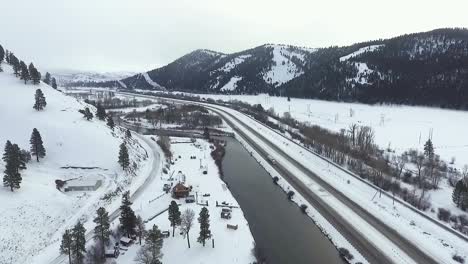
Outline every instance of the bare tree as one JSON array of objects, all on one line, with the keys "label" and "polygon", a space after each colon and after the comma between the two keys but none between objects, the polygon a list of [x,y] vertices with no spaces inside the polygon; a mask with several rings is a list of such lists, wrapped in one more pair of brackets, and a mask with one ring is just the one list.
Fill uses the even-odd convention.
[{"label": "bare tree", "polygon": [[400,179],[401,177],[401,175],[405,167],[408,162],[408,157],[406,153],[402,153],[404,154],[397,156],[393,156],[393,162],[395,166],[397,174],[397,178]]},{"label": "bare tree", "polygon": [[422,188],[423,188],[424,176],[423,170],[425,163],[425,158],[423,154],[418,152],[414,158],[414,162],[416,166],[418,171],[418,175],[419,187]]},{"label": "bare tree", "polygon": [[141,246],[142,237],[145,236],[145,224],[143,220],[140,215],[138,215],[136,221],[136,232],[139,238],[139,243]]},{"label": "bare tree", "polygon": [[468,165],[464,165],[464,166],[461,173],[462,179],[467,187],[468,185]]},{"label": "bare tree", "polygon": [[181,224],[180,228],[185,237],[186,235],[187,239],[188,247],[189,249],[190,247],[189,233],[193,225],[193,224],[195,217],[195,213],[194,211],[190,209],[187,209],[182,213],[181,218]]},{"label": "bare tree", "polygon": [[349,132],[351,139],[353,147],[354,146],[356,145],[356,134],[358,127],[358,125],[356,124],[351,124],[348,129],[348,134]]}]

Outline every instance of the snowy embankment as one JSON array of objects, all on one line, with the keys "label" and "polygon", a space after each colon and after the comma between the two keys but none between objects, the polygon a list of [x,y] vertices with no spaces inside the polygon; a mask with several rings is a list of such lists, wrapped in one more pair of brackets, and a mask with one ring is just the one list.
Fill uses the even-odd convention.
[{"label": "snowy embankment", "polygon": [[[34,159],[27,164],[27,169],[21,171],[22,179],[21,188],[12,192],[7,188],[0,189],[0,215],[0,253],[0,263],[41,263],[32,261],[31,257],[37,254],[46,247],[58,242],[64,229],[74,225],[78,219],[84,220],[89,219],[104,194],[130,182],[133,178],[123,173],[117,162],[118,148],[123,141],[124,134],[117,129],[114,133],[106,126],[105,122],[96,120],[86,121],[78,110],[87,107],[92,107],[67,96],[43,83],[39,85],[24,84],[24,82],[14,77],[10,66],[3,64],[4,72],[0,73],[0,96],[5,99],[0,105],[0,123],[3,124],[0,133],[0,142],[2,149],[7,140],[19,145],[20,148],[30,150],[29,140],[33,128],[37,128],[41,135],[47,155],[37,163]],[[90,178],[102,180],[102,186],[94,192],[62,192],[56,189],[55,179],[65,180],[79,177],[82,181]],[[131,159],[135,161],[138,169],[145,166],[146,153],[139,143],[134,143],[129,150]],[[39,87],[46,97],[47,105],[43,111],[35,111],[32,107],[34,103],[34,93]],[[94,169],[64,168],[69,167],[95,167]],[[4,162],[0,160],[0,168],[4,168]],[[58,248],[54,253],[58,255]]]},{"label": "snowy embankment", "polygon": [[293,98],[288,102],[286,97],[276,97],[265,95],[227,95],[193,94],[205,98],[220,99],[225,101],[238,100],[251,104],[261,104],[264,109],[273,108],[275,112],[281,116],[286,112],[290,111],[292,117],[302,122],[307,122],[337,132],[343,129],[348,129],[351,124],[370,126],[375,130],[375,142],[384,150],[389,147],[399,153],[414,148],[422,151],[423,147],[431,132],[436,154],[440,155],[442,159],[448,162],[455,156],[455,167],[461,168],[468,163],[468,138],[459,136],[468,133],[468,123],[464,121],[468,119],[468,112],[435,108],[425,107],[390,105],[370,105],[355,103],[334,102],[309,99],[299,99]]},{"label": "snowy embankment", "polygon": [[[295,160],[305,165],[313,172],[335,188],[368,211],[389,226],[411,241],[417,241],[416,245],[430,256],[443,263],[451,263],[453,254],[457,254],[466,258],[468,254],[468,245],[466,241],[449,232],[406,207],[396,202],[394,206],[391,197],[375,195],[376,191],[368,185],[337,168],[329,165],[327,161],[321,159],[260,124],[253,120],[233,110],[222,108],[235,115],[246,124],[262,134]],[[358,226],[360,230],[365,230],[364,235],[389,254],[392,259],[402,261],[411,261],[377,231],[356,216],[332,196],[322,192],[320,186],[293,166],[289,161],[276,154],[274,150],[270,150],[269,146],[262,145],[279,163],[291,169],[294,175],[308,186],[347,219],[353,219],[353,225]]]},{"label": "snowy embankment", "polygon": [[[193,195],[198,194],[199,203],[208,202],[210,217],[210,227],[215,243],[215,249],[209,240],[204,248],[197,240],[199,229],[199,225],[196,219],[193,228],[190,232],[191,249],[187,249],[187,240],[176,229],[175,236],[164,239],[162,251],[163,255],[162,263],[203,263],[207,264],[226,263],[252,263],[254,259],[251,254],[254,241],[247,222],[240,208],[233,208],[232,220],[220,219],[221,208],[216,206],[216,200],[220,203],[224,201],[234,206],[238,206],[237,202],[219,176],[218,170],[210,154],[210,144],[203,140],[197,140],[194,144],[189,139],[173,138],[171,147],[174,157],[174,163],[169,169],[167,174],[158,174],[157,179],[151,182],[144,192],[134,201],[133,207],[136,214],[148,221],[145,228],[150,229],[155,223],[163,231],[172,231],[166,210],[172,199],[171,195],[163,191],[163,184],[177,183],[185,178],[186,184],[193,186]],[[117,259],[117,263],[132,263],[140,246],[137,244],[130,246],[128,250]],[[178,199],[181,212],[189,208],[195,211],[197,218],[202,206],[192,203],[187,203],[182,199]],[[226,224],[239,225],[237,230],[227,229]],[[209,194],[209,197],[203,197],[203,194]],[[202,174],[205,169],[208,174]],[[118,219],[113,225],[118,225]],[[189,157],[196,156],[195,160]]]}]

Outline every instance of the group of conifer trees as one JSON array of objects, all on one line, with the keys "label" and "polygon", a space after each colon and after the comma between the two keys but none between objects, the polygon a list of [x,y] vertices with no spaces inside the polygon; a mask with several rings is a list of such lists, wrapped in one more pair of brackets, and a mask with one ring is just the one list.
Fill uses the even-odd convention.
[{"label": "group of conifer trees", "polygon": [[[33,84],[37,85],[41,82],[41,73],[37,69],[32,62],[28,65],[23,61],[17,58],[13,52],[6,50],[0,45],[0,73],[2,70],[1,64],[4,60],[12,66],[15,76],[20,78],[26,85],[30,80]],[[52,77],[48,72],[43,80],[46,84],[51,85],[55,89],[57,89],[56,79]]]},{"label": "group of conifer trees", "polygon": [[6,142],[2,159],[5,163],[5,167],[3,181],[4,186],[9,188],[12,192],[16,189],[19,189],[22,181],[21,170],[26,169],[26,165],[31,159],[31,155],[36,156],[37,162],[46,155],[46,151],[43,144],[42,138],[38,130],[34,127],[30,140],[30,151],[20,149],[18,145],[13,143],[9,140]]}]

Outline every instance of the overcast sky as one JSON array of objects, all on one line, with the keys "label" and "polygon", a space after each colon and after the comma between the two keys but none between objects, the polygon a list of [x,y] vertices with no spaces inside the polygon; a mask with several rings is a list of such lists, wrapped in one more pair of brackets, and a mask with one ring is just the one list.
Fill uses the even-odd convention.
[{"label": "overcast sky", "polygon": [[234,52],[268,43],[280,43],[311,47],[321,47],[333,45],[344,45],[367,40],[390,37],[406,33],[425,31],[442,27],[468,27],[468,0],[360,0],[282,0],[128,0],[0,0],[0,44],[14,51],[22,59],[33,62],[43,70],[70,69],[100,71],[142,71],[164,65],[194,49],[205,48],[227,53]]}]

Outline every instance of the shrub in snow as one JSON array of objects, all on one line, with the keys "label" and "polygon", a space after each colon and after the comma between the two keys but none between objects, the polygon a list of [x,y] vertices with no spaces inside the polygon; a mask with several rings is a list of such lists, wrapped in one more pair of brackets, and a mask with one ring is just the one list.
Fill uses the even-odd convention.
[{"label": "shrub in snow", "polygon": [[453,260],[459,263],[465,263],[465,259],[463,257],[456,254],[452,256]]},{"label": "shrub in snow", "polygon": [[295,191],[288,191],[287,196],[290,201],[293,197],[295,193],[293,192]]},{"label": "shrub in snow", "polygon": [[341,257],[347,260],[351,260],[355,257],[345,248],[339,248],[338,250]]},{"label": "shrub in snow", "polygon": [[303,204],[300,206],[301,211],[305,214],[307,209],[307,205]]},{"label": "shrub in snow", "polygon": [[278,184],[279,179],[280,178],[276,176],[274,177],[273,178],[273,182],[274,184]]},{"label": "shrub in snow", "polygon": [[440,220],[447,222],[449,221],[451,214],[450,210],[444,208],[440,208],[438,209],[438,213],[437,215]]}]

